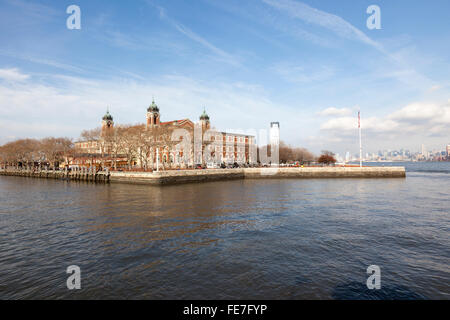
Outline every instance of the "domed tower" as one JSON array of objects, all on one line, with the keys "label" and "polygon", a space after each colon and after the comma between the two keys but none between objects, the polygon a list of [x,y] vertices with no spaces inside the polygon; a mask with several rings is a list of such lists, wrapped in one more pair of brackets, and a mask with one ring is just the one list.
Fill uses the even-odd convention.
[{"label": "domed tower", "polygon": [[102,120],[102,124],[101,128],[102,134],[106,134],[106,133],[111,131],[114,125],[113,117],[112,116],[109,112],[109,109],[107,109],[106,113],[103,117]]},{"label": "domed tower", "polygon": [[200,124],[201,122],[202,128],[203,130],[207,130],[210,129],[210,119],[205,110],[205,108],[202,114],[199,119],[200,119]]},{"label": "domed tower", "polygon": [[154,99],[152,99],[152,103],[147,109],[147,127],[160,124],[160,118],[159,109],[157,105],[155,103]]}]

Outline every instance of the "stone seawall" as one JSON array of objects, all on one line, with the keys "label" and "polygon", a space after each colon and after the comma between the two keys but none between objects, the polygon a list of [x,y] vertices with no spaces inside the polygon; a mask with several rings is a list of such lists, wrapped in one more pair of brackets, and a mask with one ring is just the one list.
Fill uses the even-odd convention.
[{"label": "stone seawall", "polygon": [[93,182],[100,182],[105,183],[109,182],[109,174],[102,172],[93,173],[77,171],[78,172],[67,172],[63,170],[59,171],[47,170],[40,170],[36,171],[28,170],[13,170],[9,169],[7,170],[0,170],[0,175],[25,177],[40,178],[54,179],[65,180],[84,181]]},{"label": "stone seawall", "polygon": [[123,172],[112,172],[110,175],[110,182],[116,182],[151,184],[161,185],[168,184],[172,184],[239,179],[274,179],[295,178],[299,179],[324,178],[404,178],[406,174],[404,167],[309,167],[305,168],[251,168],[229,169],[184,170],[178,171],[165,171],[149,173]]},{"label": "stone seawall", "polygon": [[404,167],[305,167],[303,168],[248,168],[244,169],[245,178],[259,179],[276,178],[274,179],[283,178],[404,178],[406,174]]},{"label": "stone seawall", "polygon": [[100,182],[110,182],[159,185],[202,182],[239,179],[275,179],[294,178],[298,179],[335,178],[404,178],[406,174],[404,167],[307,167],[303,168],[257,168],[186,170],[177,170],[154,172],[112,172],[108,173],[102,172],[94,173],[89,173],[57,171],[46,171],[32,172],[28,171],[0,170],[0,175],[20,176],[42,178],[65,179],[70,180]]},{"label": "stone seawall", "polygon": [[110,175],[110,181],[113,182],[138,183],[143,184],[175,184],[182,183],[201,182],[238,179],[244,179],[245,177],[243,169],[209,169],[203,170],[197,169],[199,170],[185,170],[175,171],[177,170],[155,172],[151,173],[127,172],[112,172]]}]

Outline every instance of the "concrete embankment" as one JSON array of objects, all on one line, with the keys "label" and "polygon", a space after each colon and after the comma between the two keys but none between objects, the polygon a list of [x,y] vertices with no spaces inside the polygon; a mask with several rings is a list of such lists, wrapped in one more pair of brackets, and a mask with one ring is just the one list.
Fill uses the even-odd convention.
[{"label": "concrete embankment", "polygon": [[245,178],[251,178],[255,179],[266,178],[402,178],[406,176],[405,167],[305,167],[303,168],[248,168],[244,169]]},{"label": "concrete embankment", "polygon": [[57,171],[49,170],[19,170],[10,169],[6,170],[0,170],[0,175],[15,176],[27,177],[38,178],[57,179],[62,180],[85,181],[92,182],[101,182],[105,183],[109,181],[109,175],[105,172],[98,172],[80,171],[72,172],[61,170]]},{"label": "concrete embankment", "polygon": [[404,167],[307,167],[303,168],[251,168],[229,169],[185,170],[177,170],[154,172],[112,172],[108,173],[102,172],[96,173],[76,172],[54,171],[48,171],[32,172],[28,171],[0,170],[0,175],[27,176],[25,177],[48,178],[63,179],[83,181],[102,182],[111,182],[141,184],[151,184],[158,185],[214,181],[240,179],[274,179],[295,178],[299,179],[324,178],[404,178],[406,175]]},{"label": "concrete embankment", "polygon": [[162,171],[150,173],[141,172],[112,172],[110,175],[110,181],[113,182],[137,183],[146,184],[175,184],[182,183],[201,182],[238,179],[244,179],[245,177],[243,169],[207,169],[203,170],[197,169],[199,170],[180,170]]},{"label": "concrete embankment", "polygon": [[295,178],[299,179],[324,178],[404,178],[406,175],[404,167],[310,167],[306,168],[256,168],[222,169],[192,170],[168,171],[164,171],[149,173],[121,172],[111,172],[110,179],[111,182],[120,182],[150,184],[173,184],[195,182],[201,182],[238,179],[274,179]]}]

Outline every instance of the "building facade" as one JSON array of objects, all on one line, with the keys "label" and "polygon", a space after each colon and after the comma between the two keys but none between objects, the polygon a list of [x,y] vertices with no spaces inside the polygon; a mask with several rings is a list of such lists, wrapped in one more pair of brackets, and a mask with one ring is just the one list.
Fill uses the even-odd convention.
[{"label": "building facade", "polygon": [[218,131],[211,127],[210,119],[205,109],[199,118],[199,122],[195,123],[189,119],[185,119],[162,122],[159,108],[153,100],[146,113],[146,121],[144,125],[130,126],[125,129],[120,126],[115,126],[112,115],[107,111],[102,119],[98,137],[75,142],[75,146],[77,151],[71,162],[75,166],[87,166],[85,163],[111,167],[122,166],[148,168],[162,167],[167,168],[189,167],[201,164],[217,166],[222,163],[229,164],[235,163],[242,164],[252,164],[256,162],[256,143],[255,136]]},{"label": "building facade", "polygon": [[273,145],[279,146],[280,142],[280,126],[279,122],[271,122],[270,125],[270,144]]}]

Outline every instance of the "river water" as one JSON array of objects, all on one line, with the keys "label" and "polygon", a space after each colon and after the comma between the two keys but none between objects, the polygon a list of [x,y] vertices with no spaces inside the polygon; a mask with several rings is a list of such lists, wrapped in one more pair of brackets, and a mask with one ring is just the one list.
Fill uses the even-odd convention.
[{"label": "river water", "polygon": [[[109,185],[16,177],[0,177],[0,299],[310,299],[450,299],[450,163],[401,163],[407,167],[407,177],[403,179],[330,179],[245,180],[157,187],[141,185],[113,184]],[[367,275],[366,270],[369,265],[378,265],[381,271],[381,290],[369,290],[366,285]],[[68,290],[66,267],[77,264],[81,270],[81,290]]]}]

